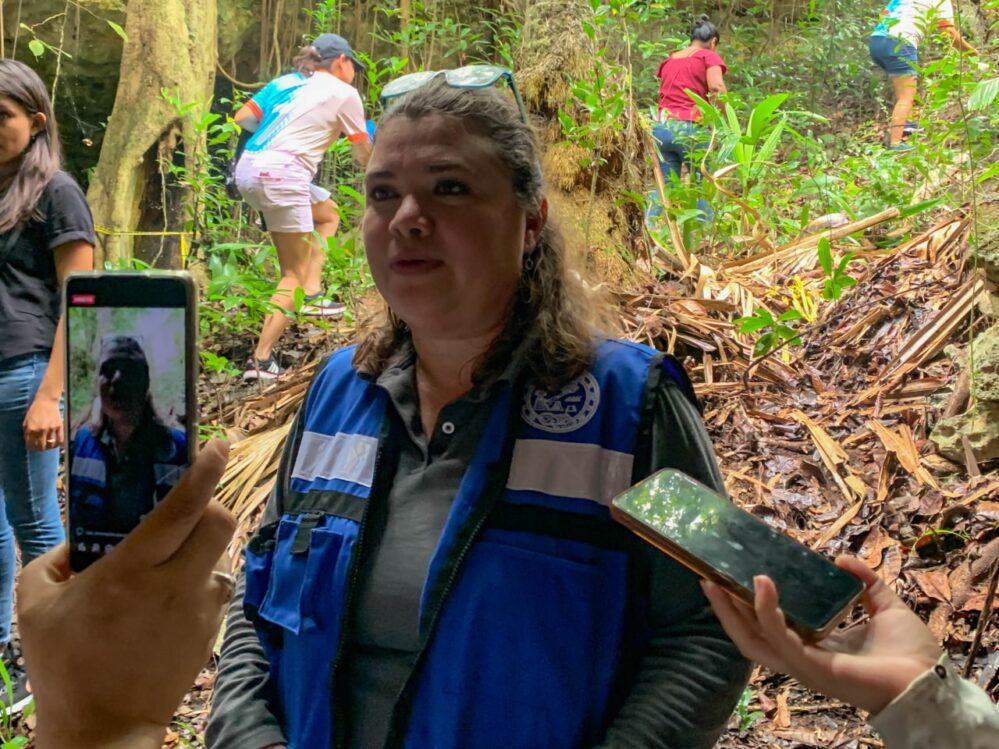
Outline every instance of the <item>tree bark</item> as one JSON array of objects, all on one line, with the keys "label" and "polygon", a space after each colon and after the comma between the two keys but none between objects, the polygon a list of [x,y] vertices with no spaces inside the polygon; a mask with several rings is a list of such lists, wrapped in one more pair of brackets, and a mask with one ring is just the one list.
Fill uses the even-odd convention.
[{"label": "tree bark", "polygon": [[[150,227],[139,226],[141,216],[150,217],[146,204],[160,199],[167,177],[165,173],[179,132],[188,168],[204,146],[190,122],[180,117],[163,95],[164,91],[186,102],[196,102],[206,108],[213,91],[217,54],[217,0],[129,0],[125,26],[127,38],[123,51],[120,76],[115,101],[104,138],[100,158],[87,193],[97,224],[113,232],[99,241],[98,260],[116,263],[133,256],[134,238],[126,233],[142,229],[176,230],[166,213]],[[151,151],[160,158],[148,158]]]}]

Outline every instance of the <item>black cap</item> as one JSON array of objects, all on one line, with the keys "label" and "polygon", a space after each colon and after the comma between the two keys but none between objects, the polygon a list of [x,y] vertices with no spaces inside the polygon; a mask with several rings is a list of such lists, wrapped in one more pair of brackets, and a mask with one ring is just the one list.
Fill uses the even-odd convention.
[{"label": "black cap", "polygon": [[134,360],[148,363],[141,342],[136,337],[125,335],[109,335],[102,338],[99,359],[101,363],[113,358]]},{"label": "black cap", "polygon": [[359,60],[356,56],[347,40],[343,37],[339,35],[331,33],[325,33],[320,35],[312,42],[312,46],[317,50],[323,62],[331,61],[342,55],[347,56],[358,69],[363,71],[367,68]]}]

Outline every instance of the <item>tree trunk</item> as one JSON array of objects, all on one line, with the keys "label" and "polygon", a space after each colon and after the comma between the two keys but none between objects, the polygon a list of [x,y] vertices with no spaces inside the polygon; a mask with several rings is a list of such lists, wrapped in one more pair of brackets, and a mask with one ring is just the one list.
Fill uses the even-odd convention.
[{"label": "tree trunk", "polygon": [[[167,168],[180,135],[186,164],[190,168],[203,145],[190,122],[180,117],[162,92],[177,96],[185,103],[196,102],[203,111],[212,95],[217,57],[217,0],[128,0],[125,30],[128,38],[124,47],[115,102],[104,138],[100,158],[87,192],[97,225],[110,229],[110,236],[104,235],[98,249],[98,261],[118,262],[133,255],[134,238],[126,233],[141,230],[176,230],[169,205],[163,206],[159,216],[150,216],[149,206],[166,194]],[[176,265],[176,238],[172,239],[166,261],[160,265]],[[140,226],[143,216],[151,225]]]}]

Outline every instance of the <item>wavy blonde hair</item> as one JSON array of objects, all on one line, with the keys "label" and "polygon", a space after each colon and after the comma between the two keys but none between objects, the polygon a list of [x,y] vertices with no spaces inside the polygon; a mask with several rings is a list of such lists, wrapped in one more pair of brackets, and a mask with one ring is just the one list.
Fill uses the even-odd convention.
[{"label": "wavy blonde hair", "polygon": [[[472,378],[475,384],[492,380],[506,369],[512,352],[529,336],[531,340],[525,359],[528,381],[550,391],[557,390],[587,370],[592,362],[597,340],[609,331],[607,307],[585,288],[581,275],[571,267],[566,242],[550,216],[533,250],[525,260],[520,283],[511,303],[506,324],[477,366]],[[498,157],[510,171],[515,196],[523,210],[538,211],[545,194],[538,141],[533,129],[524,122],[518,108],[497,89],[462,89],[449,86],[441,75],[393,103],[380,120],[380,126],[402,117],[415,121],[425,117],[439,115],[474,122],[490,140]],[[380,375],[395,352],[409,339],[409,328],[387,305],[363,327],[353,362],[359,372],[372,376]]]}]

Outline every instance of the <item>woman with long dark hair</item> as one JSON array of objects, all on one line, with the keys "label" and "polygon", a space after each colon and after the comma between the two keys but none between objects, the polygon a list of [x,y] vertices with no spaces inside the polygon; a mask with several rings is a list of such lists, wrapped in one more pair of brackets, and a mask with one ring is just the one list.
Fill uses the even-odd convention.
[{"label": "woman with long dark hair", "polygon": [[14,687],[11,694],[2,695],[3,702],[18,707],[28,699],[23,677],[10,644],[13,589],[16,565],[15,538],[24,564],[60,543],[64,536],[56,493],[59,447],[63,442],[61,403],[64,386],[64,336],[59,321],[62,278],[73,271],[93,268],[94,226],[85,197],[76,182],[61,170],[61,153],[56,122],[44,83],[27,65],[4,58],[0,62],[0,331],[0,491],[0,648]]}]

